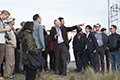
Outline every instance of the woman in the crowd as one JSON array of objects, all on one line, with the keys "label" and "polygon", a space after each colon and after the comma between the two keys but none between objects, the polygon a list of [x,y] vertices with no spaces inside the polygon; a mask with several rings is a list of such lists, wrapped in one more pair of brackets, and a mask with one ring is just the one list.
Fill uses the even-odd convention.
[{"label": "woman in the crowd", "polygon": [[34,70],[28,67],[28,62],[27,57],[26,50],[30,53],[36,55],[38,54],[37,47],[36,49],[36,44],[32,34],[33,34],[34,29],[35,30],[33,22],[26,22],[23,28],[20,33],[20,37],[22,42],[22,52],[23,50],[22,61],[23,65],[25,65],[26,69],[26,80],[35,80],[36,74],[36,70]]}]

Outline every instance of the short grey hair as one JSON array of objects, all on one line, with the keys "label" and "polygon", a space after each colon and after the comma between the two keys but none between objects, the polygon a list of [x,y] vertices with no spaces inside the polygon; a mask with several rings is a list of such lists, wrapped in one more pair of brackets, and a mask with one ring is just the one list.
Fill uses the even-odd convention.
[{"label": "short grey hair", "polygon": [[55,25],[58,19],[55,19],[54,22]]},{"label": "short grey hair", "polygon": [[22,27],[24,23],[25,25],[25,21],[22,21],[20,24]]}]

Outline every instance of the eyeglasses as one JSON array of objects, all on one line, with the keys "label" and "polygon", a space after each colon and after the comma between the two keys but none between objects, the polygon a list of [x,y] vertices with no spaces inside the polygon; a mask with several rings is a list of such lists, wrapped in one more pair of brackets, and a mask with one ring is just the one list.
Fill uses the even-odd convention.
[{"label": "eyeglasses", "polygon": [[96,28],[99,28],[99,25],[96,25]]}]

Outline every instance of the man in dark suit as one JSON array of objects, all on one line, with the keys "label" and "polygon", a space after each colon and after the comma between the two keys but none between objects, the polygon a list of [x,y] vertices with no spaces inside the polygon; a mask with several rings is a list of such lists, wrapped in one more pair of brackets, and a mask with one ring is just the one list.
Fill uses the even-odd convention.
[{"label": "man in dark suit", "polygon": [[87,67],[89,63],[90,60],[90,63],[94,69],[95,71],[96,69],[95,58],[95,54],[97,50],[97,42],[95,37],[91,31],[92,27],[89,25],[87,25],[85,29],[86,33],[86,43],[84,57],[85,63],[85,67]]},{"label": "man in dark suit", "polygon": [[50,40],[53,41],[54,41],[53,44],[53,49],[55,52],[56,61],[58,70],[59,71],[59,75],[66,76],[66,67],[67,69],[66,65],[66,61],[67,51],[67,47],[69,47],[69,45],[67,33],[68,31],[72,31],[73,30],[78,28],[76,27],[82,26],[85,24],[81,24],[71,27],[66,27],[62,25],[62,27],[60,22],[57,18],[54,22],[55,26],[54,28],[53,26],[50,32]]},{"label": "man in dark suit", "polygon": [[[105,52],[106,60],[107,72],[109,73],[110,62],[109,59],[109,49],[110,48],[106,47]],[[106,28],[102,28],[101,31],[103,33],[107,35],[107,28],[106,30]],[[107,36],[107,40],[108,40],[108,36]],[[107,42],[108,42],[109,41],[107,41]]]}]

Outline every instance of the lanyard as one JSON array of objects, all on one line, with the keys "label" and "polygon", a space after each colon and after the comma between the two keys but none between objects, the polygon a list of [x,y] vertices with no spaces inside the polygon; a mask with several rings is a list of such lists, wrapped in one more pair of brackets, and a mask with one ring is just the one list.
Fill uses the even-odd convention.
[{"label": "lanyard", "polygon": [[2,20],[0,19],[3,25],[4,30],[5,28],[5,26]]},{"label": "lanyard", "polygon": [[13,31],[16,36],[16,33],[14,31],[13,27],[12,27],[9,25],[8,25]]},{"label": "lanyard", "polygon": [[57,30],[56,26],[55,28],[57,33],[61,32],[60,31],[60,28]]},{"label": "lanyard", "polygon": [[12,29],[14,28],[12,27],[11,27],[8,23],[8,26]]}]

